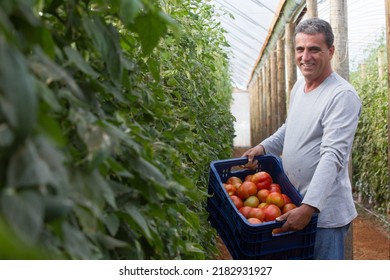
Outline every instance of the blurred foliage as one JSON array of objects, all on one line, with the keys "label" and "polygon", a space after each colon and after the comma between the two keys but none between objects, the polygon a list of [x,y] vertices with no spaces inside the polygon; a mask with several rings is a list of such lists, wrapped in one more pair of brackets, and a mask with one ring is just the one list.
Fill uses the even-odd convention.
[{"label": "blurred foliage", "polygon": [[374,208],[377,212],[384,214],[389,210],[390,200],[388,157],[388,96],[387,65],[383,65],[384,74],[379,76],[378,56],[381,55],[386,58],[386,48],[383,38],[377,45],[367,49],[367,57],[358,70],[351,74],[351,80],[362,101],[362,111],[355,138],[353,150],[353,177],[354,185],[366,206]]},{"label": "blurred foliage", "polygon": [[[223,35],[224,31],[213,19],[214,8],[205,0],[2,0],[0,4],[0,213],[8,229],[29,246],[42,248],[54,258],[79,259],[199,259],[212,258],[216,252],[215,232],[209,225],[204,207],[207,196],[208,169],[210,161],[229,157],[232,152],[234,132],[230,107],[232,91],[227,56],[228,45]],[[3,251],[1,258],[17,258],[11,251]]]}]

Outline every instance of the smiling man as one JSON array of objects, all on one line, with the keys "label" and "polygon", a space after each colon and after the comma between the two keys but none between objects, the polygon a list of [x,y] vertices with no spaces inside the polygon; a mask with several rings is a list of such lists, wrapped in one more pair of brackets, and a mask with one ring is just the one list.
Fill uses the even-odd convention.
[{"label": "smiling man", "polygon": [[291,93],[288,115],[284,124],[272,135],[256,146],[247,151],[242,155],[248,157],[248,165],[253,164],[254,156],[261,155],[267,153],[282,155],[282,163],[287,176],[303,197],[302,205],[279,217],[279,220],[285,220],[282,230],[300,230],[308,224],[314,212],[318,212],[318,224],[314,254],[314,259],[344,259],[344,241],[350,223],[357,215],[352,196],[351,185],[348,172],[348,163],[361,109],[361,102],[354,88],[345,80],[331,69],[331,60],[335,50],[333,45],[334,37],[330,23],[315,17],[304,21],[297,25],[295,32],[295,61],[301,72],[303,77],[297,81]]}]

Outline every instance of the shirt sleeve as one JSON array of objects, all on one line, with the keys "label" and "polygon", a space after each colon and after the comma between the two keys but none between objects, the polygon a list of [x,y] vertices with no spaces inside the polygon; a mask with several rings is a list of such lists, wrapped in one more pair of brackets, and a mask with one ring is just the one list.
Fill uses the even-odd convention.
[{"label": "shirt sleeve", "polygon": [[261,144],[263,145],[265,150],[266,154],[275,154],[273,155],[279,156],[282,154],[285,136],[285,124],[283,124],[275,133],[260,143]]}]

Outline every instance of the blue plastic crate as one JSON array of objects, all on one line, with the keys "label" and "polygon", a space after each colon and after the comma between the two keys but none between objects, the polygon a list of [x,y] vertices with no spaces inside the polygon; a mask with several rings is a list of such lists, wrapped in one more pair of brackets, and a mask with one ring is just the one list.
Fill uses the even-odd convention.
[{"label": "blue plastic crate", "polygon": [[314,214],[310,223],[303,230],[288,233],[276,234],[271,234],[273,229],[281,227],[283,223],[274,221],[266,222],[256,225],[250,224],[235,207],[229,196],[223,186],[229,177],[236,176],[243,180],[248,175],[260,171],[267,171],[272,177],[274,182],[280,185],[283,193],[287,194],[296,205],[300,205],[302,198],[295,188],[284,173],[280,159],[272,155],[266,155],[255,158],[259,161],[256,169],[252,170],[239,168],[247,163],[247,159],[243,158],[215,161],[210,164],[210,173],[208,189],[209,197],[207,203],[206,209],[209,213],[209,220],[211,225],[215,228],[234,259],[311,259],[313,255],[316,231],[317,227],[317,214]]}]

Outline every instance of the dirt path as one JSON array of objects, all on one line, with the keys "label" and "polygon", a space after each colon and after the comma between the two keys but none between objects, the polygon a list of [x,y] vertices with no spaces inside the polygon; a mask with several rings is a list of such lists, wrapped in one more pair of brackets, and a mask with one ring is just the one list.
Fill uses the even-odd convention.
[{"label": "dirt path", "polygon": [[[385,221],[377,217],[357,204],[359,216],[353,221],[353,260],[390,260],[390,221]],[[217,259],[232,259],[227,249],[221,240],[218,239],[221,254]],[[233,157],[240,157],[247,148],[236,148]]]}]

